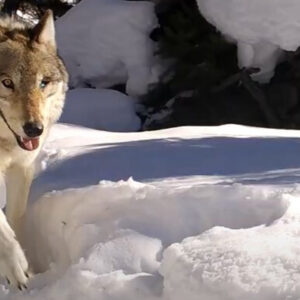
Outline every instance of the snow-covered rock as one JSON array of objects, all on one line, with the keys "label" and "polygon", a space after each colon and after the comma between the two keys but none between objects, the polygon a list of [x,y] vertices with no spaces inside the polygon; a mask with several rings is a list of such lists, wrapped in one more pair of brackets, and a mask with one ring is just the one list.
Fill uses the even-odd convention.
[{"label": "snow-covered rock", "polygon": [[123,132],[130,131],[138,131],[141,127],[141,121],[136,114],[135,109],[136,100],[126,95],[114,90],[100,89],[79,88],[67,92],[66,102],[60,122],[69,123],[91,128],[102,130]]},{"label": "snow-covered rock", "polygon": [[98,88],[103,88],[122,83],[126,83],[126,90],[129,95],[138,95],[145,94],[149,84],[157,80],[157,69],[154,60],[154,45],[149,36],[152,29],[158,24],[154,12],[154,4],[150,2],[113,0],[84,0],[71,9],[62,17],[56,21],[57,38],[59,51],[65,62],[70,75],[70,84],[74,87],[86,86],[88,84]]},{"label": "snow-covered rock", "polygon": [[238,56],[240,67],[259,67],[262,71],[253,78],[263,82],[268,81],[273,75],[276,64],[281,55],[282,50],[295,51],[300,45],[300,38],[299,34],[300,22],[300,17],[299,13],[300,7],[300,2],[296,0],[233,0],[197,0],[200,11],[204,17],[226,36],[235,41],[238,46]]}]

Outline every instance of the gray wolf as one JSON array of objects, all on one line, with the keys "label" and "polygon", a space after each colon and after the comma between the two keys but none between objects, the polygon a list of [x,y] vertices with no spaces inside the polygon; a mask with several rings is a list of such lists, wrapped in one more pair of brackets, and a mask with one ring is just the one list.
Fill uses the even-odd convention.
[{"label": "gray wolf", "polygon": [[67,87],[68,76],[63,63],[57,54],[55,38],[54,20],[51,11],[47,11],[38,24],[30,27],[9,17],[0,18],[0,172],[5,176],[7,196],[6,217],[0,209],[0,273],[7,281],[21,289],[25,288],[28,280],[28,263],[23,251],[17,239],[21,228],[22,219],[25,213],[29,191],[33,176],[34,169],[34,162],[52,124],[57,121],[61,114],[64,103],[65,94]]}]

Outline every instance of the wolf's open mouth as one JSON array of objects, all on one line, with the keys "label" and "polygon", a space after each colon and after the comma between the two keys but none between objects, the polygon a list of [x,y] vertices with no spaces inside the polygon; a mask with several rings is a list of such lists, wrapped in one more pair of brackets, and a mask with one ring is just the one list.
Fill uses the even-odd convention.
[{"label": "wolf's open mouth", "polygon": [[19,146],[23,149],[28,151],[32,151],[38,148],[39,146],[39,137],[33,138],[24,138],[16,134],[7,121],[1,109],[0,112],[0,116],[6,124],[8,128],[13,134],[14,135]]},{"label": "wolf's open mouth", "polygon": [[28,151],[32,151],[38,148],[39,146],[39,138],[24,138],[17,135],[16,134],[16,138],[19,146],[23,149]]}]

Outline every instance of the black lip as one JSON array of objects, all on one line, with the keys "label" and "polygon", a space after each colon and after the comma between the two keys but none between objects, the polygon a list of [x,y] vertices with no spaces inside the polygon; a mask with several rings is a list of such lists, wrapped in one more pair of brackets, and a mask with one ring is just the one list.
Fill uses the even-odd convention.
[{"label": "black lip", "polygon": [[28,150],[28,149],[24,147],[24,145],[21,140],[21,137],[15,134],[15,137],[18,144],[22,149],[27,151],[31,151],[32,150]]},{"label": "black lip", "polygon": [[0,110],[0,115],[3,120],[16,139],[16,140],[18,144],[23,150],[27,150],[28,151],[24,146],[21,140],[21,137],[17,135],[13,129],[12,129],[7,120],[2,110]]},{"label": "black lip", "polygon": [[12,129],[5,116],[4,115],[4,114],[0,108],[0,116],[6,124],[8,128],[12,133],[16,139],[16,140],[18,144],[22,149],[27,151],[29,152],[34,150],[36,149],[30,150],[25,147],[24,148],[24,143],[22,141],[20,136],[16,134],[14,130]]},{"label": "black lip", "polygon": [[[34,149],[30,150],[25,147],[24,148],[24,143],[22,142],[22,138],[16,134],[15,137],[19,146],[24,150],[28,151],[29,152],[36,150],[37,149]],[[37,139],[39,139],[38,137]]]}]

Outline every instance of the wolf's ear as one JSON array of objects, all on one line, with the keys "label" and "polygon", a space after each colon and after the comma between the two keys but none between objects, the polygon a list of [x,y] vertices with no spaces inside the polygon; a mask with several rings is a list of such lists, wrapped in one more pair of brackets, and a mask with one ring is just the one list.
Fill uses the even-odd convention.
[{"label": "wolf's ear", "polygon": [[51,10],[47,10],[39,22],[34,28],[33,31],[34,29],[33,41],[37,42],[39,44],[49,45],[56,49],[55,34],[55,30],[53,14]]}]

